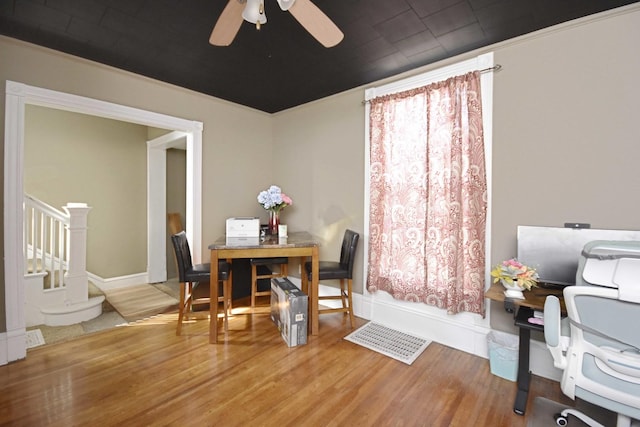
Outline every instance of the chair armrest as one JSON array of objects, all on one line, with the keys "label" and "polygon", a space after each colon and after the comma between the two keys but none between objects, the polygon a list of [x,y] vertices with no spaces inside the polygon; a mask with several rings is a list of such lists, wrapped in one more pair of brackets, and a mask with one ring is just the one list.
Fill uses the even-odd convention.
[{"label": "chair armrest", "polygon": [[564,370],[567,364],[567,360],[564,353],[566,349],[563,343],[567,340],[563,340],[561,334],[561,312],[559,299],[555,296],[548,296],[545,301],[544,310],[544,335],[547,346],[553,358],[555,367]]}]

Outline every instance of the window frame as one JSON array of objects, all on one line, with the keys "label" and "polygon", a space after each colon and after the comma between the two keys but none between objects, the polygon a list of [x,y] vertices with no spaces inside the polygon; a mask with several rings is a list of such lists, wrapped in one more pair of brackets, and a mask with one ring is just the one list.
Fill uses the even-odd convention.
[{"label": "window frame", "polygon": [[[366,278],[368,269],[368,248],[370,219],[369,215],[370,199],[370,120],[370,100],[374,98],[408,90],[445,80],[451,77],[464,74],[472,71],[490,69],[494,66],[493,51],[476,57],[379,86],[365,89],[365,162],[364,169],[365,173],[364,182],[364,252],[362,277]],[[492,166],[493,80],[494,72],[483,72],[481,76],[481,82],[483,117],[483,126],[485,150],[487,187],[487,204],[485,254],[485,291],[490,284],[491,216],[492,184],[491,174]],[[367,284],[363,282],[363,295],[370,298],[375,296],[367,290]],[[419,303],[406,303],[415,305]]]}]

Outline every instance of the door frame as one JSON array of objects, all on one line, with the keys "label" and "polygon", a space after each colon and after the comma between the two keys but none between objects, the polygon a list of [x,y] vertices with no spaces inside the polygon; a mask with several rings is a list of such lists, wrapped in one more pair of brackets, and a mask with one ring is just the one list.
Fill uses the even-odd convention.
[{"label": "door frame", "polygon": [[[148,229],[147,238],[147,267],[148,283],[166,282],[167,278],[167,245],[166,232],[161,231],[167,229],[167,150],[173,148],[190,150],[187,148],[193,144],[191,132],[174,131],[148,141],[147,142],[147,225]],[[190,235],[187,230],[191,229],[187,220],[187,226],[185,231],[190,239]]]},{"label": "door frame", "polygon": [[[24,311],[23,220],[25,105],[34,105],[89,115],[186,133],[187,148],[186,229],[194,254],[201,254],[202,206],[201,194],[202,178],[202,137],[203,123],[130,107],[86,97],[46,89],[6,80],[4,159],[4,247],[6,336],[0,339],[0,365],[26,357],[26,331]],[[162,225],[155,221],[152,232],[166,236],[166,216]]]}]

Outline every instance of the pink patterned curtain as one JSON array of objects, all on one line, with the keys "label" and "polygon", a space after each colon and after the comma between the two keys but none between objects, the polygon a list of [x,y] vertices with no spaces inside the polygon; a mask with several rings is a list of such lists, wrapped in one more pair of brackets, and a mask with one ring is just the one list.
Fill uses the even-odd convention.
[{"label": "pink patterned curtain", "polygon": [[484,315],[485,232],[487,196],[479,71],[416,89],[373,99],[370,110],[370,230],[367,288],[371,293],[380,290],[388,291],[394,298],[437,306],[452,314],[464,311]]}]

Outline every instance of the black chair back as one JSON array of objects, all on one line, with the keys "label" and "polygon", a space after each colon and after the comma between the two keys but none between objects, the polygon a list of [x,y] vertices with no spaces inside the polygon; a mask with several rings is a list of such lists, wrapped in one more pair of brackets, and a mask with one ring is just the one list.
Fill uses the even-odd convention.
[{"label": "black chair back", "polygon": [[355,255],[359,239],[359,234],[354,231],[347,229],[344,234],[340,257],[340,266],[348,271],[348,279],[352,279],[353,273],[353,268],[355,259]]},{"label": "black chair back", "polygon": [[172,236],[171,237],[175,252],[178,266],[179,281],[184,282],[189,281],[187,278],[187,271],[191,271],[193,268],[192,259],[186,233],[182,231]]}]

